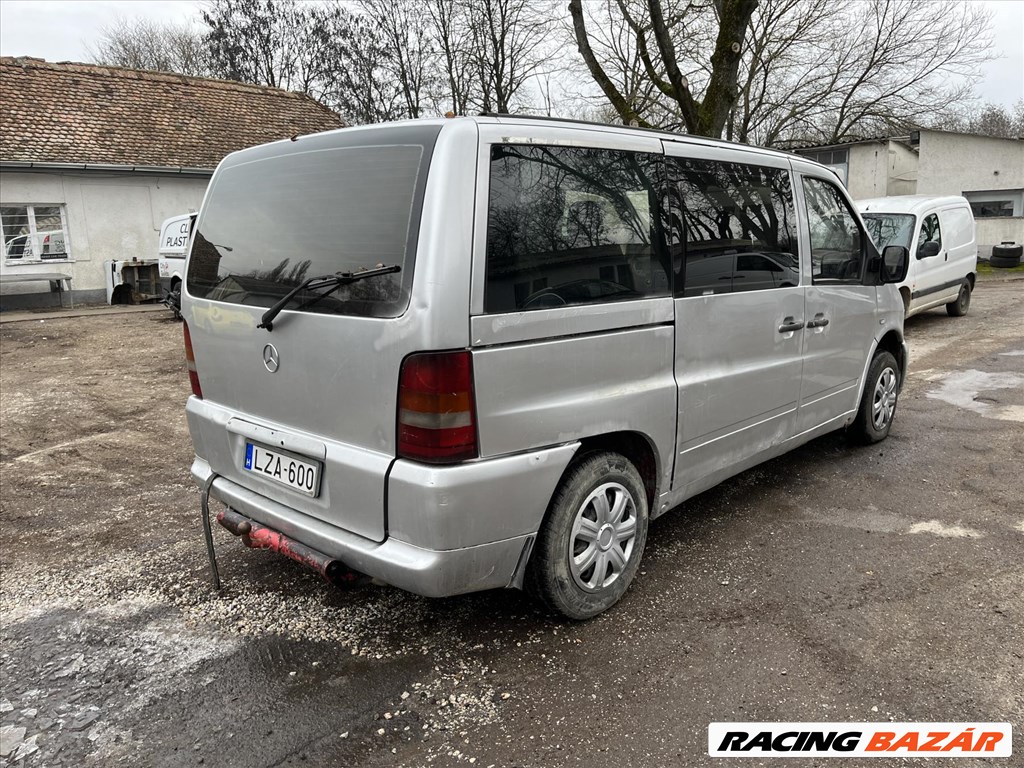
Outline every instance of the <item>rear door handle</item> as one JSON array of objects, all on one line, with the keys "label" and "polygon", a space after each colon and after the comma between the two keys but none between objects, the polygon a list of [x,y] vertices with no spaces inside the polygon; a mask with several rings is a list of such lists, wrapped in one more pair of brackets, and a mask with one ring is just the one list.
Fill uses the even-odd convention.
[{"label": "rear door handle", "polygon": [[804,321],[795,321],[792,316],[785,317],[778,329],[779,333],[784,333],[793,332],[804,328]]},{"label": "rear door handle", "polygon": [[829,324],[829,320],[822,314],[820,313],[815,315],[814,319],[806,323],[806,327],[810,329],[813,328],[825,327]]}]

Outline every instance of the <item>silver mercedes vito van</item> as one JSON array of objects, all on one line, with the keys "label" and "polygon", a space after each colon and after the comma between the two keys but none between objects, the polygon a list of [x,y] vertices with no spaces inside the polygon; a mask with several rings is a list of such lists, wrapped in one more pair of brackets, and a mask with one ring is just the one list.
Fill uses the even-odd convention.
[{"label": "silver mercedes vito van", "polygon": [[186,411],[196,455],[191,474],[205,493],[225,505],[217,519],[250,546],[271,548],[334,576],[357,572],[425,596],[441,596],[500,587],[528,587],[553,610],[582,620],[618,602],[637,572],[651,519],[737,473],[832,430],[845,429],[860,441],[881,441],[890,429],[907,361],[899,283],[907,269],[907,249],[894,245],[879,257],[853,205],[831,171],[797,156],[675,134],[546,119],[497,116],[427,120],[338,130],[244,150],[224,159],[211,181],[192,239],[182,300],[186,354],[193,393]]}]

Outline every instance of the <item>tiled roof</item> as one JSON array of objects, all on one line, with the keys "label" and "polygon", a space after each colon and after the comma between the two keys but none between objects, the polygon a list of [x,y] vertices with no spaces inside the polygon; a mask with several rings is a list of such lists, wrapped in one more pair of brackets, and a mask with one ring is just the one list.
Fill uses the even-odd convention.
[{"label": "tiled roof", "polygon": [[24,161],[197,168],[213,168],[229,152],[274,140],[342,127],[341,117],[307,96],[274,88],[166,73],[73,63],[49,63],[39,59],[0,57],[0,161]]}]

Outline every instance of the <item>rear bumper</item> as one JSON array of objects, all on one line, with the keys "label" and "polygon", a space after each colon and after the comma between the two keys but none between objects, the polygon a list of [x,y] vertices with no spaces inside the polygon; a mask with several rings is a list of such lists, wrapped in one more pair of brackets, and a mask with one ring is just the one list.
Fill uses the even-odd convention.
[{"label": "rear bumper", "polygon": [[[391,471],[388,484],[389,534],[382,542],[376,542],[300,512],[218,475],[212,484],[211,496],[247,517],[337,560],[350,568],[410,592],[434,598],[516,585],[558,479],[578,448],[578,443],[521,455],[449,467],[426,467],[397,460]],[[197,456],[192,466],[192,477],[203,487],[213,471],[208,462]]]}]

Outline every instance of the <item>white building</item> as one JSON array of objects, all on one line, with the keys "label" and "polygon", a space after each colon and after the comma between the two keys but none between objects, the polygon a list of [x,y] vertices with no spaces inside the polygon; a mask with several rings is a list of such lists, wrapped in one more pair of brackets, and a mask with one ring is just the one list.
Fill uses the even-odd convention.
[{"label": "white building", "polygon": [[0,225],[3,241],[0,272],[19,281],[0,285],[0,308],[53,305],[58,301],[46,281],[22,281],[20,276],[57,273],[70,276],[75,303],[105,301],[109,262],[155,259],[160,224],[166,217],[198,209],[214,167],[229,152],[268,141],[340,127],[341,118],[307,96],[267,87],[163,73],[70,63],[52,64],[39,59],[2,57],[0,61]]},{"label": "white building", "polygon": [[880,138],[842,144],[795,149],[797,153],[828,165],[842,178],[854,199],[913,194],[942,195],[962,195],[969,200],[975,217],[980,256],[988,257],[992,246],[1005,241],[1024,243],[1024,139],[1009,139],[922,129],[904,137]]}]

